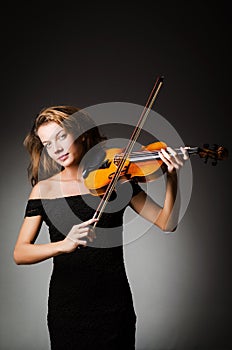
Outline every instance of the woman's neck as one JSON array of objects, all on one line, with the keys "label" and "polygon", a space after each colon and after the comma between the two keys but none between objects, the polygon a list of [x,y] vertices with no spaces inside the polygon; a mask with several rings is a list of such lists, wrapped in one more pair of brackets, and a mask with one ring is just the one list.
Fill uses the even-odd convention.
[{"label": "woman's neck", "polygon": [[83,180],[82,173],[82,168],[80,166],[76,165],[74,166],[66,167],[60,174],[60,181],[74,181],[81,182]]}]

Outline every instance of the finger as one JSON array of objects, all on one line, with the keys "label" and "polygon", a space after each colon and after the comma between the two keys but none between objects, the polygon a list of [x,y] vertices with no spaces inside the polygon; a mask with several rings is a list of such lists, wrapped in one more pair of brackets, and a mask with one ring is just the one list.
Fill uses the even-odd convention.
[{"label": "finger", "polygon": [[171,155],[164,149],[161,149],[162,154],[168,159],[171,159]]},{"label": "finger", "polygon": [[77,234],[78,238],[81,238],[89,236],[88,235],[88,231],[81,233],[79,233]]},{"label": "finger", "polygon": [[93,240],[94,240],[92,236],[88,235],[87,238],[89,241],[89,242],[93,242]]},{"label": "finger", "polygon": [[173,148],[169,147],[167,147],[167,150],[171,155],[176,156],[177,154],[177,153]]},{"label": "finger", "polygon": [[81,227],[83,228],[78,227],[76,228],[75,233],[79,234],[86,233],[87,232],[88,234],[89,228],[88,226],[85,227]]},{"label": "finger", "polygon": [[181,150],[183,154],[183,159],[185,160],[189,159],[189,155],[187,151],[184,147],[180,147]]},{"label": "finger", "polygon": [[159,151],[159,156],[160,158],[167,167],[168,172],[172,172],[172,171],[174,167],[171,161],[170,161],[160,152]]},{"label": "finger", "polygon": [[[183,162],[179,156],[178,156],[177,152],[170,147],[167,147],[167,149],[170,153],[171,155],[171,159],[170,159],[175,167],[175,163],[176,162],[176,164],[182,166],[183,166]],[[171,160],[174,159],[175,161],[175,162],[174,162]]]},{"label": "finger", "polygon": [[68,235],[67,238],[72,241],[72,242],[77,243],[79,239],[87,236],[87,233],[77,234],[75,236],[74,232],[72,235]]},{"label": "finger", "polygon": [[167,151],[168,149],[169,148],[173,154],[168,153],[166,150],[162,149],[161,150],[166,159],[167,159],[168,163],[166,162],[167,166],[168,164],[169,170],[170,172],[173,168],[179,169],[180,161],[175,158],[178,156],[174,156],[175,152],[172,148],[168,147],[167,146]]},{"label": "finger", "polygon": [[68,236],[67,235],[67,239],[68,239],[77,244],[78,240],[72,237]]},{"label": "finger", "polygon": [[96,239],[96,234],[94,229],[92,228],[90,228],[88,236],[94,239],[95,237]]},{"label": "finger", "polygon": [[87,245],[87,241],[83,240],[77,240],[78,245],[81,245],[86,246]]},{"label": "finger", "polygon": [[83,237],[87,236],[89,231],[88,228],[81,228],[83,229],[78,228],[74,228],[72,231],[72,232],[69,233],[69,235],[72,239],[72,237],[78,239],[79,237]]},{"label": "finger", "polygon": [[82,233],[78,233],[76,239],[77,240],[85,237],[91,242],[93,242],[93,239],[97,237],[96,236],[93,230],[89,228],[87,229],[86,230],[86,231]]},{"label": "finger", "polygon": [[[171,162],[169,161],[171,158],[171,157],[166,151],[162,150],[159,152],[158,151],[160,159],[168,166],[172,165],[171,164]],[[166,155],[167,153],[167,157]]]},{"label": "finger", "polygon": [[[168,171],[170,172],[174,169],[172,168],[179,169],[180,167],[180,166],[175,160],[174,162],[171,155],[170,155],[165,151],[159,154],[160,157],[167,166],[168,167]],[[168,155],[166,158],[166,154]],[[167,159],[168,158],[170,159]]]},{"label": "finger", "polygon": [[92,218],[76,226],[79,226],[80,228],[83,227],[87,226],[93,223],[98,221],[100,219],[94,218]]},{"label": "finger", "polygon": [[184,163],[183,162],[178,156],[175,156],[174,159],[176,161],[171,162],[174,164],[172,165],[177,165],[179,168],[179,166],[183,166]]}]

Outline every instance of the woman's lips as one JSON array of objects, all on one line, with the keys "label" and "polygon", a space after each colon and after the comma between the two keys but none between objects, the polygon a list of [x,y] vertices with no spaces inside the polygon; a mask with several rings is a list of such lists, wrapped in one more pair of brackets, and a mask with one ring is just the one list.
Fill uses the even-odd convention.
[{"label": "woman's lips", "polygon": [[66,160],[67,159],[69,154],[67,154],[69,153],[65,154],[59,157],[58,159],[62,161]]}]

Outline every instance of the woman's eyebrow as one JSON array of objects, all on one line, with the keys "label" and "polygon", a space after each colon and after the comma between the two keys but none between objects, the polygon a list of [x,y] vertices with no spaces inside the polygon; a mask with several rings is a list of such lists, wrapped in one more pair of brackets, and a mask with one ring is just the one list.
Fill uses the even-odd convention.
[{"label": "woman's eyebrow", "polygon": [[[56,133],[55,138],[57,138],[57,137],[60,133],[64,131],[64,129],[62,129]],[[42,141],[43,144],[51,141],[51,139],[47,141],[46,140]]]}]

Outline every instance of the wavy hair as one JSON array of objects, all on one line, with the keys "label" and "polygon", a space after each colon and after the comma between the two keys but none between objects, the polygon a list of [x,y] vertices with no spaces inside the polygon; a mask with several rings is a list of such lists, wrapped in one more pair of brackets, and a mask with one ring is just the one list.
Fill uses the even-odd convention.
[{"label": "wavy hair", "polygon": [[27,169],[29,181],[33,187],[38,182],[38,178],[43,179],[47,178],[62,170],[61,166],[54,161],[48,154],[37,133],[39,127],[44,124],[51,122],[55,122],[62,127],[68,132],[71,133],[76,141],[84,139],[82,143],[83,147],[83,155],[89,151],[93,147],[107,138],[100,134],[99,130],[93,121],[85,111],[73,106],[57,105],[59,106],[54,106],[43,108],[36,117],[31,130],[25,138],[23,143],[30,155],[30,162]]}]

